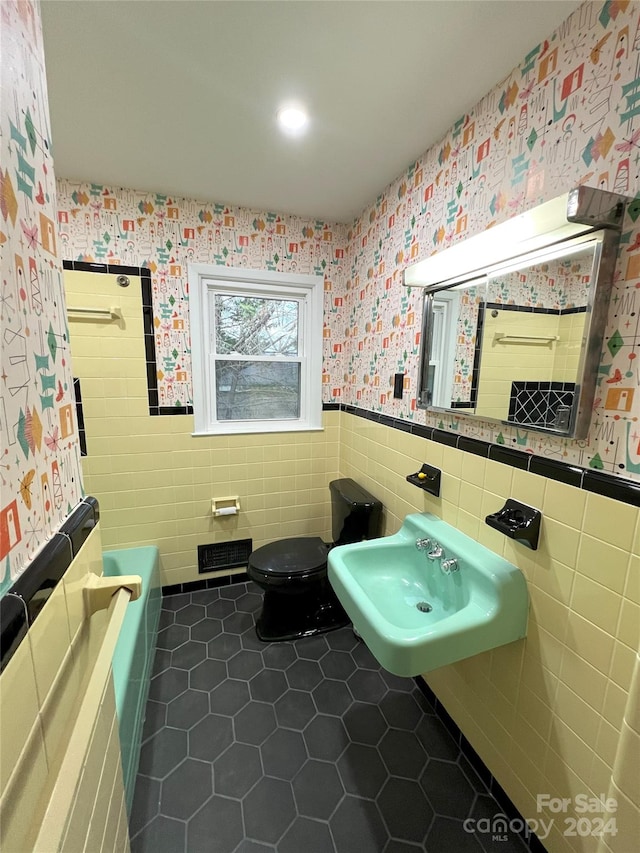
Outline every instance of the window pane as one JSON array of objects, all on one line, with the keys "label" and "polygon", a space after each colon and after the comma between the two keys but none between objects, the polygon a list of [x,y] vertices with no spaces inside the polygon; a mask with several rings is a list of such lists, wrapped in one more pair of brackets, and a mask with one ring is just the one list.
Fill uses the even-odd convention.
[{"label": "window pane", "polygon": [[294,356],[298,355],[298,302],[293,300],[267,299],[245,296],[233,296],[216,294],[214,300],[214,313],[213,324],[216,330],[217,353],[226,355],[236,353],[240,355],[277,355]]},{"label": "window pane", "polygon": [[292,419],[300,417],[300,363],[292,363],[237,361],[220,361],[215,364],[217,420]]}]

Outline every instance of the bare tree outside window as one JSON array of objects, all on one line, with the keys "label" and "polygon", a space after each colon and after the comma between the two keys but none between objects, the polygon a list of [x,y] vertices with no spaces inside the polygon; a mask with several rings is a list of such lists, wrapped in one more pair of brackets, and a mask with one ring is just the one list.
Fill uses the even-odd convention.
[{"label": "bare tree outside window", "polygon": [[213,300],[212,350],[215,355],[215,397],[218,420],[291,419],[300,417],[300,392],[301,370],[299,355],[299,303],[295,300],[265,299],[252,296],[216,294]]}]

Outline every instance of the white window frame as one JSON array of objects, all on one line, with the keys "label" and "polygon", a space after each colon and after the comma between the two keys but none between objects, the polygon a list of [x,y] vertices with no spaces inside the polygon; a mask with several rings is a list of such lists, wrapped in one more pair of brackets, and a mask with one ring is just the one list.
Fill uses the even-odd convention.
[{"label": "white window frame", "polygon": [[[207,264],[192,264],[188,267],[194,420],[195,435],[286,432],[322,429],[322,364],[324,277],[240,268],[230,268]],[[214,360],[210,347],[211,336],[209,301],[217,293],[299,301],[300,391],[300,414],[298,418],[287,419],[243,420],[218,420],[216,416],[214,385],[215,381]]]},{"label": "white window frame", "polygon": [[453,290],[449,292],[441,292],[434,294],[434,302],[433,306],[434,316],[433,342],[429,364],[435,367],[432,406],[451,407],[453,388],[453,367],[455,359],[455,351],[456,341],[451,317],[457,317],[459,313],[460,293]]}]

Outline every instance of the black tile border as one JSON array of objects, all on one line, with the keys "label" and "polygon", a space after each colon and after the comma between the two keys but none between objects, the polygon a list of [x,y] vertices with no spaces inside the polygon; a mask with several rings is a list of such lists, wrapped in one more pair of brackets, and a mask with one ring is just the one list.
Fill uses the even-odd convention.
[{"label": "black tile border", "polygon": [[230,575],[218,576],[218,577],[163,586],[162,593],[163,597],[208,589],[210,589],[242,583],[246,583],[250,578],[246,572],[241,572]]},{"label": "black tile border", "polygon": [[586,313],[588,306],[575,306],[568,308],[546,308],[535,306],[527,306],[504,303],[492,302],[486,304],[486,310],[490,309],[514,312],[529,313],[552,315],[564,315],[582,313]]},{"label": "black tile border", "polygon": [[88,495],[80,504],[78,504],[73,512],[64,522],[60,528],[59,532],[67,536],[71,543],[73,554],[74,556],[78,554],[82,546],[97,523],[100,518],[99,504],[96,498]]},{"label": "black tile border", "polygon": [[431,440],[449,447],[457,448],[457,446],[459,435],[455,433],[449,432],[439,429],[434,429]]},{"label": "black tile border", "polygon": [[466,452],[486,458],[488,458],[491,445],[483,441],[467,436],[461,435],[458,440],[457,448]]},{"label": "black tile border", "polygon": [[149,408],[149,415],[154,416],[168,416],[193,415],[193,405],[169,407],[160,406],[157,381],[157,362],[155,344],[155,333],[153,323],[151,271],[146,267],[136,267],[117,264],[105,264],[63,260],[63,269],[113,275],[133,275],[141,278],[141,289],[143,324]]},{"label": "black tile border", "polygon": [[130,275],[140,276],[142,271],[146,271],[150,276],[150,271],[144,267],[129,266],[120,264],[108,264],[100,263],[63,260],[63,268],[70,270],[92,272],[103,274]]},{"label": "black tile border", "polygon": [[542,476],[574,486],[578,488],[582,488],[583,478],[585,473],[585,469],[578,466],[571,465],[552,459],[536,456],[532,456],[528,470],[532,473]]},{"label": "black tile border", "polygon": [[58,531],[43,547],[0,600],[0,672],[4,669],[65,573],[99,519],[99,505],[94,497],[88,496],[79,502]]},{"label": "black tile border", "polygon": [[150,414],[153,415],[163,416],[172,415],[178,416],[183,415],[193,415],[194,411],[191,405],[185,406],[165,407],[153,406],[155,407],[150,406]]},{"label": "black tile border", "polygon": [[349,414],[378,423],[431,440],[437,443],[467,452],[551,479],[640,508],[640,483],[618,476],[574,465],[524,452],[513,448],[437,428],[426,426],[342,403],[341,410]]},{"label": "black tile border", "polygon": [[29,619],[27,606],[22,598],[9,590],[0,600],[0,671],[2,671],[15,652],[19,645],[27,634],[29,626]]},{"label": "black tile border", "polygon": [[410,433],[429,440],[433,440],[435,429],[424,425],[417,424],[411,426]]},{"label": "black tile border", "polygon": [[479,386],[479,376],[481,355],[483,338],[483,332],[485,324],[485,317],[486,305],[481,303],[479,307],[476,324],[474,355],[472,369],[470,399],[466,405],[475,408],[477,402],[477,398]]},{"label": "black tile border", "polygon": [[28,567],[16,580],[11,588],[11,592],[22,599],[27,607],[29,627],[31,626],[54,591],[73,559],[73,552],[72,541],[68,535],[59,531],[49,540],[41,551],[33,558]]},{"label": "black tile border", "polygon": [[[585,470],[582,483],[582,488],[587,491],[599,494],[617,500],[622,500],[619,496],[620,490],[617,478],[613,478],[605,473],[591,470]],[[627,489],[633,493],[634,500],[625,500],[629,503],[633,503],[636,506],[640,506],[640,483],[630,483]]]},{"label": "black tile border", "polygon": [[529,828],[526,821],[505,791],[495,778],[436,695],[422,676],[415,676],[414,682],[453,739],[456,745],[467,760],[479,778],[500,806],[509,821],[522,821],[522,830],[518,834],[528,848],[536,853],[546,853],[546,849],[540,840]]},{"label": "black tile border", "polygon": [[81,383],[79,378],[73,376],[73,382],[76,405],[76,414],[81,458],[88,455],[87,449],[86,434],[84,419],[84,415],[81,391]]},{"label": "black tile border", "polygon": [[495,461],[523,470],[528,470],[529,466],[529,455],[521,451],[495,444],[489,445],[489,459]]}]

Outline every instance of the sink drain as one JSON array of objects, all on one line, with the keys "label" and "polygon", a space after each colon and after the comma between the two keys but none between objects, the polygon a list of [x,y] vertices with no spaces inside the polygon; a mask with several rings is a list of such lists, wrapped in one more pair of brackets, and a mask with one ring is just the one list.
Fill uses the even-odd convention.
[{"label": "sink drain", "polygon": [[427,613],[431,612],[433,608],[429,603],[425,601],[421,601],[416,604],[416,607],[420,612]]}]

